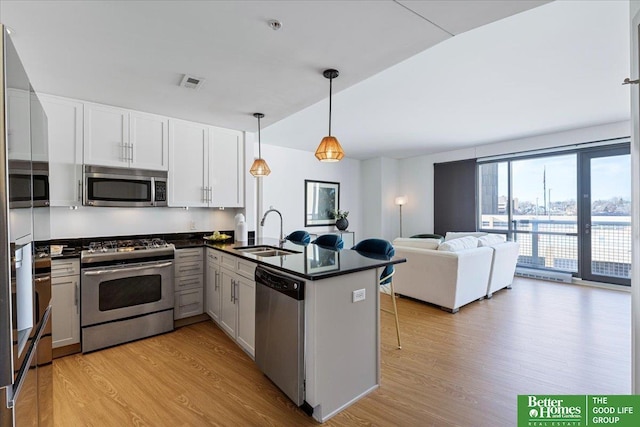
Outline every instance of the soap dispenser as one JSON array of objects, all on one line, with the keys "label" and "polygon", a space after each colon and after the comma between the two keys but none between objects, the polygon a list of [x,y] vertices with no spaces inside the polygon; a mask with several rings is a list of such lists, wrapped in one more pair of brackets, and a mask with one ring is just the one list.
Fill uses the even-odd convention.
[{"label": "soap dispenser", "polygon": [[235,242],[246,242],[248,239],[248,228],[245,219],[244,215],[242,213],[238,213],[235,217]]}]

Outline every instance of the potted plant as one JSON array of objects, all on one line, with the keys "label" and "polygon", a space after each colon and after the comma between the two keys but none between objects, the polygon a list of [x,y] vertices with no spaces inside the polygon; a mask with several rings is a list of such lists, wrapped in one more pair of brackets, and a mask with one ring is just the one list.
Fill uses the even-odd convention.
[{"label": "potted plant", "polygon": [[333,218],[337,220],[336,221],[335,225],[339,230],[343,231],[347,229],[349,224],[347,217],[349,213],[349,211],[342,211],[339,209],[332,211]]}]

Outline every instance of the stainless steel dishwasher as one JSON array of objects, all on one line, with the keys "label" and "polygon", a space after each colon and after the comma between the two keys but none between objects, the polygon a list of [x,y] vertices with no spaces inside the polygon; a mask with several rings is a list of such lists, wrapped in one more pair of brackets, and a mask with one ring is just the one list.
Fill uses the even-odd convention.
[{"label": "stainless steel dishwasher", "polygon": [[256,286],[255,349],[255,361],[262,372],[286,394],[298,407],[304,403],[304,282],[277,272],[258,266],[255,271]]}]

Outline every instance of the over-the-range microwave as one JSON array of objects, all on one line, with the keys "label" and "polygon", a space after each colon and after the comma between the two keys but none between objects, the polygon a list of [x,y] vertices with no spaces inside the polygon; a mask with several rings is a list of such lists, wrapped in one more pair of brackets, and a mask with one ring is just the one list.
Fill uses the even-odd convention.
[{"label": "over-the-range microwave", "polygon": [[36,161],[8,160],[9,174],[9,205],[11,209],[15,208],[42,207],[49,206],[49,166],[48,162]]},{"label": "over-the-range microwave", "polygon": [[83,204],[87,206],[122,207],[144,207],[167,206],[167,172],[125,168],[117,168],[88,165],[84,165],[84,174]]}]

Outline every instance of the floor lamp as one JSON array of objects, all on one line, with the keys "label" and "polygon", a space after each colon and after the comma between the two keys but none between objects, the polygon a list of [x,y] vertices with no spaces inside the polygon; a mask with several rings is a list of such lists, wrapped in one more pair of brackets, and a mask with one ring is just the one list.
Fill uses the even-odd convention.
[{"label": "floor lamp", "polygon": [[402,237],[402,206],[407,203],[407,196],[399,196],[395,198],[395,204],[399,206],[400,230],[400,237]]}]

